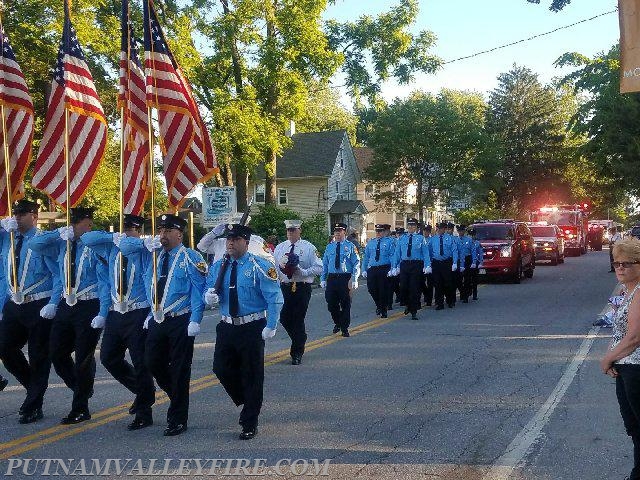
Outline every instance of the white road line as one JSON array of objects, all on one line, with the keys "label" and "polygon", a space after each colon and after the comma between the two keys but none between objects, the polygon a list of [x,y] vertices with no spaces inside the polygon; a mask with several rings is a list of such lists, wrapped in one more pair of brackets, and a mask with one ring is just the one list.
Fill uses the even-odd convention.
[{"label": "white road line", "polygon": [[539,437],[543,429],[548,422],[558,404],[559,404],[576,375],[580,367],[586,358],[598,334],[600,327],[592,327],[576,354],[550,395],[536,414],[519,433],[507,448],[504,454],[495,461],[487,473],[483,476],[483,480],[507,480],[526,455],[530,448]]}]

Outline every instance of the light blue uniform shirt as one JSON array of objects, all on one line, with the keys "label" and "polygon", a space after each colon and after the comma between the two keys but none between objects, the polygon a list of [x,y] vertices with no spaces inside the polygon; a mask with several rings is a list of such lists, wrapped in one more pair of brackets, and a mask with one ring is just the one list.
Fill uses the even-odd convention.
[{"label": "light blue uniform shirt", "polygon": [[[409,260],[417,260],[424,261],[424,265],[427,266],[431,263],[429,254],[423,235],[416,233],[412,234],[406,233],[397,240],[393,263],[394,268],[398,267],[402,261]],[[408,248],[410,240],[412,246],[410,257],[408,254]]]},{"label": "light blue uniform shirt", "polygon": [[[454,263],[458,263],[459,255],[457,243],[452,235],[444,233],[446,234],[437,234],[431,237],[430,237],[428,245],[429,253],[431,260],[436,260],[440,261],[452,259]],[[441,235],[443,239],[443,255],[440,255],[440,239]]]},{"label": "light blue uniform shirt", "polygon": [[[20,263],[17,274],[17,282],[20,290],[26,296],[49,292],[49,296],[53,295],[53,286],[58,274],[57,264],[52,260],[29,249],[28,244],[31,239],[40,232],[37,228],[33,227],[23,235],[16,231],[14,233],[14,248],[20,234],[24,237],[20,254]],[[0,230],[0,247],[2,264],[0,268],[0,312],[6,302],[11,297],[13,281],[10,234],[4,230]],[[52,303],[58,304],[60,292],[58,288],[56,300]]]},{"label": "light blue uniform shirt", "polygon": [[[108,275],[106,262],[100,259],[93,250],[86,245],[81,239],[76,239],[75,272],[75,286],[73,290],[79,298],[84,294],[95,294],[100,301],[100,308],[99,315],[106,318],[111,304],[108,287]],[[54,285],[54,294],[61,298],[60,294],[66,294],[66,260],[67,242],[61,239],[57,230],[40,233],[29,241],[28,248],[58,262],[58,286]],[[50,303],[54,303],[53,294]]]},{"label": "light blue uniform shirt", "polygon": [[[284,301],[282,293],[274,265],[267,260],[247,252],[237,260],[237,274],[236,285],[239,304],[238,316],[243,316],[266,311],[267,328],[276,329]],[[229,288],[233,257],[225,272],[220,295],[220,313],[224,316],[231,316],[229,312]],[[206,280],[206,289],[213,288],[218,277],[220,268],[223,260],[218,260],[211,268]]]},{"label": "light blue uniform shirt", "polygon": [[[392,259],[395,252],[395,246],[392,238],[386,237],[379,238],[372,238],[367,244],[365,248],[362,269],[364,271],[371,267],[385,265],[391,265]],[[376,261],[376,252],[378,244],[380,240],[380,252],[379,259]]]},{"label": "light blue uniform shirt", "polygon": [[[323,257],[323,272],[321,276],[321,281],[326,281],[328,275],[338,273],[350,273],[352,281],[356,281],[360,274],[360,261],[357,249],[351,242],[345,240],[341,242],[334,241],[327,245]],[[339,242],[340,246],[340,259],[339,268],[334,267],[337,254],[336,250]]]},{"label": "light blue uniform shirt", "polygon": [[[466,235],[464,235],[459,237],[459,255],[461,260],[468,256],[472,256],[473,240],[472,238]],[[472,262],[473,264],[473,257]]]},{"label": "light blue uniform shirt", "polygon": [[[111,301],[115,302],[119,301],[119,288],[120,250],[113,242],[113,234],[105,231],[92,231],[82,235],[81,239],[88,246],[100,257],[108,261],[108,265],[109,289]],[[147,263],[148,257],[143,254],[148,251],[143,244],[138,251],[132,251],[126,256],[127,260],[127,269],[123,279],[123,284],[127,285],[123,299],[127,304],[131,304],[144,302],[148,304],[144,279],[144,273]]]},{"label": "light blue uniform shirt", "polygon": [[[201,323],[205,304],[203,299],[206,271],[199,270],[206,265],[201,254],[182,245],[179,245],[167,252],[163,249],[156,250],[157,262],[157,276],[160,276],[164,255],[169,255],[169,270],[163,298],[158,298],[158,305],[165,313],[190,312],[190,322]],[[130,257],[138,252],[141,256],[141,263],[146,266],[143,273],[147,298],[152,310],[155,306],[153,295],[153,254],[147,250],[141,238],[127,237],[121,240],[120,249],[124,256]]]},{"label": "light blue uniform shirt", "polygon": [[473,240],[473,247],[472,252],[473,250],[472,259],[472,263],[474,263],[478,266],[483,263],[484,255],[484,250],[479,240]]}]

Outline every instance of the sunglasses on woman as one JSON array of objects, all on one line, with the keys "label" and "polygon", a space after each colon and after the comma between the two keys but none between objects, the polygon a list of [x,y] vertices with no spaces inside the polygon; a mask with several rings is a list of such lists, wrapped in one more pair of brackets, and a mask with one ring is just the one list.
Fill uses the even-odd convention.
[{"label": "sunglasses on woman", "polygon": [[636,261],[632,262],[613,262],[612,264],[614,268],[624,267],[622,268],[627,269],[629,268],[633,265],[640,264],[640,261]]}]

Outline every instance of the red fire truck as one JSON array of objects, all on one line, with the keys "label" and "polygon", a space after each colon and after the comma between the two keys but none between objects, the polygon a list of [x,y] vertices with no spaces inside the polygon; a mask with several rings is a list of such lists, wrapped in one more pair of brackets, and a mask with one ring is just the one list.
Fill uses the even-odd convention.
[{"label": "red fire truck", "polygon": [[588,241],[587,237],[588,229],[588,204],[575,204],[571,205],[546,205],[530,213],[531,221],[541,222],[545,221],[550,225],[556,224],[561,230],[564,236],[565,244],[565,253],[577,256],[587,252],[588,248]]}]

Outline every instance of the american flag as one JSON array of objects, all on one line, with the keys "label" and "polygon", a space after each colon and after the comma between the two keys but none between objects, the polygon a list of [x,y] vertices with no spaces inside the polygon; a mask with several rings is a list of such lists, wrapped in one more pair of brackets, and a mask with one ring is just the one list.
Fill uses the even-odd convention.
[{"label": "american flag", "polygon": [[151,0],[144,0],[144,34],[147,102],[158,110],[160,144],[163,155],[163,164],[170,205],[174,208],[179,208],[197,184],[205,182],[218,171],[215,155],[209,134],[203,122],[191,90],[171,52],[161,29]]},{"label": "american flag", "polygon": [[122,141],[124,142],[124,156],[122,160],[124,168],[123,188],[124,192],[124,213],[140,214],[143,208],[146,197],[150,190],[151,175],[148,174],[148,157],[149,153],[148,126],[144,71],[138,57],[137,45],[129,13],[129,0],[124,0],[122,6],[121,26],[122,30],[120,68],[119,106],[124,109],[124,129]]},{"label": "american flag", "polygon": [[34,187],[48,194],[55,203],[66,209],[67,205],[66,177],[64,151],[65,139],[65,109],[68,113],[69,191],[71,207],[77,205],[82,199],[95,175],[104,154],[107,138],[107,127],[105,115],[86,61],[70,19],[68,0],[64,0],[65,16],[62,41],[59,50],[47,110],[44,133],[36,161],[32,183]]},{"label": "american flag", "polygon": [[[3,27],[0,23],[0,102],[4,107],[4,116],[8,139],[11,195],[11,201],[24,197],[24,188],[23,179],[30,161],[33,136],[34,118],[34,111],[32,102],[24,76],[17,62],[8,38]],[[4,133],[0,128],[0,216],[7,215],[8,205],[6,181]]]}]

